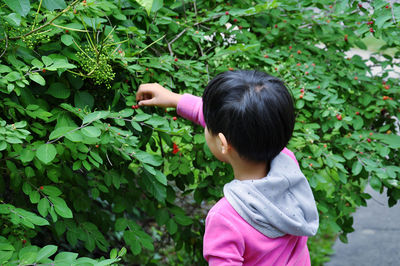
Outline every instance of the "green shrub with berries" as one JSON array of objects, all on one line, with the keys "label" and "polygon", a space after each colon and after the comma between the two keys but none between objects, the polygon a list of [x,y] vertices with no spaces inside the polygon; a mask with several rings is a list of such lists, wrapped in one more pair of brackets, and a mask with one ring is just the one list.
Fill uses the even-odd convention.
[{"label": "green shrub with berries", "polygon": [[[400,4],[381,0],[371,1],[230,1],[118,0],[56,1],[4,0],[0,5],[0,236],[0,265],[110,265],[203,265],[202,242],[205,215],[212,204],[222,196],[222,186],[232,179],[232,170],[214,158],[206,146],[202,128],[177,117],[175,110],[147,107],[139,108],[135,99],[135,92],[141,83],[156,82],[176,92],[200,95],[209,80],[220,72],[238,69],[258,69],[279,77],[285,81],[295,100],[297,121],[293,137],[288,146],[295,154],[313,190],[320,215],[320,228],[317,236],[308,240],[313,265],[320,265],[329,259],[332,241],[337,235],[345,243],[347,234],[353,231],[351,214],[371,196],[363,191],[368,183],[377,191],[386,192],[392,207],[400,198],[400,137],[397,133],[400,116],[399,79],[393,76],[392,66],[400,56]],[[357,55],[350,57],[345,53],[355,47],[366,49],[363,39],[372,36],[385,43],[370,60],[375,67],[382,67],[379,75],[372,73],[366,60]]]}]

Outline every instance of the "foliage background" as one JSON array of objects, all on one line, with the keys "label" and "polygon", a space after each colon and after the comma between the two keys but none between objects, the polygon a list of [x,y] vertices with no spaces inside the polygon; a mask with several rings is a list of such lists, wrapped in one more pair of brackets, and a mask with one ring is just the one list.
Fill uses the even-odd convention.
[{"label": "foliage background", "polygon": [[[399,117],[399,80],[389,77],[389,68],[400,55],[399,4],[379,0],[375,1],[175,1],[171,0],[53,1],[5,0],[0,5],[0,171],[0,263],[7,265],[21,265],[55,263],[59,265],[107,265],[113,263],[151,265],[197,265],[205,263],[202,257],[202,239],[205,215],[210,205],[222,196],[222,186],[233,178],[231,169],[214,159],[205,144],[202,128],[180,118],[176,119],[176,111],[150,108],[137,109],[134,92],[141,83],[157,82],[176,92],[200,95],[209,79],[223,71],[238,69],[258,69],[279,77],[286,82],[296,102],[297,120],[294,135],[288,147],[294,152],[313,189],[320,214],[320,228],[317,236],[310,239],[309,244],[313,265],[319,265],[328,259],[332,240],[337,235],[346,242],[346,235],[353,231],[351,214],[370,197],[364,190],[367,183],[381,193],[386,187],[390,205],[396,204],[400,197],[398,149],[400,145],[395,122]],[[366,48],[362,39],[371,35],[386,42],[379,52],[384,60],[371,59],[375,65],[384,67],[381,75],[375,77],[360,56],[347,57],[344,53],[353,47]],[[383,52],[388,48],[396,49],[390,55]]]}]

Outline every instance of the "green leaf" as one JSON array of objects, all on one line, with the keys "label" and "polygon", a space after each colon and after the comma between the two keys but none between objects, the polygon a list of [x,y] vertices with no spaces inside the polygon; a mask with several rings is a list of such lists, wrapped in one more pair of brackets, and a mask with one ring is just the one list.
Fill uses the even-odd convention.
[{"label": "green leaf", "polygon": [[45,164],[48,164],[53,161],[57,153],[56,149],[53,144],[43,144],[37,149],[36,153],[36,157]]},{"label": "green leaf", "polygon": [[189,225],[193,223],[193,220],[191,218],[184,215],[176,215],[174,218],[177,223],[185,226]]},{"label": "green leaf", "polygon": [[156,178],[161,184],[166,185],[167,185],[167,177],[160,171],[156,170],[155,178],[156,176]]},{"label": "green leaf", "polygon": [[88,137],[97,137],[101,135],[101,130],[99,128],[92,126],[88,126],[81,129],[82,134],[83,134]]},{"label": "green leaf", "polygon": [[381,190],[382,184],[381,180],[377,177],[375,176],[371,176],[370,180],[369,181],[370,186],[374,189],[374,190],[379,191]]},{"label": "green leaf", "polygon": [[12,13],[4,17],[7,22],[14,26],[19,27],[20,25],[21,20],[21,16],[20,15],[15,13]]},{"label": "green leaf", "polygon": [[31,202],[34,203],[34,204],[39,202],[40,198],[40,193],[36,190],[32,190],[29,195],[30,199]]},{"label": "green leaf", "polygon": [[177,231],[177,225],[173,219],[170,219],[167,223],[166,227],[167,227],[168,232],[172,235],[176,233]]},{"label": "green leaf", "polygon": [[358,175],[361,171],[362,169],[362,165],[358,160],[354,162],[352,166],[352,172],[354,176]]},{"label": "green leaf", "polygon": [[49,196],[50,201],[54,204],[54,207],[57,214],[64,218],[73,218],[73,215],[71,210],[67,205],[66,203],[62,198],[58,197]]},{"label": "green leaf", "polygon": [[36,262],[40,262],[44,259],[48,258],[54,254],[55,254],[58,248],[57,246],[53,245],[47,245],[45,246],[39,250],[39,251],[36,258]]},{"label": "green leaf", "polygon": [[7,143],[4,141],[0,141],[0,151],[2,151],[6,149],[7,147]]},{"label": "green leaf", "polygon": [[149,16],[152,8],[153,2],[155,0],[136,0],[136,2],[140,4],[143,8],[144,7],[148,14]]},{"label": "green leaf", "polygon": [[125,231],[124,234],[124,240],[127,245],[129,245],[134,255],[138,255],[141,251],[141,246],[139,241],[136,235],[133,231]]},{"label": "green leaf", "polygon": [[56,82],[51,84],[47,92],[46,93],[51,95],[56,98],[61,99],[67,99],[70,95],[70,89],[68,89],[64,83]]},{"label": "green leaf", "polygon": [[67,34],[65,34],[61,36],[61,41],[67,46],[69,46],[73,44],[73,39],[74,39],[71,35]]},{"label": "green leaf", "polygon": [[29,148],[24,148],[26,149],[23,149],[20,155],[20,158],[21,162],[25,163],[28,162],[32,161],[35,156],[35,152]]},{"label": "green leaf", "polygon": [[30,1],[28,0],[4,0],[4,1],[8,6],[8,7],[22,16],[24,16],[24,17],[29,13],[30,9]]},{"label": "green leaf", "polygon": [[343,154],[344,157],[349,160],[353,158],[355,155],[356,157],[356,153],[354,151],[350,150],[346,150]]},{"label": "green leaf", "polygon": [[134,153],[134,157],[138,160],[144,163],[149,164],[155,166],[159,166],[161,165],[163,161],[162,157],[161,157],[157,155],[153,155],[146,152],[140,150],[136,150]]},{"label": "green leaf", "polygon": [[53,11],[57,9],[63,9],[67,7],[67,6],[64,0],[43,0],[43,6],[47,9],[51,11]]},{"label": "green leaf", "polygon": [[39,85],[44,86],[46,83],[45,79],[38,73],[31,73],[33,74],[29,74],[29,78],[39,84]]},{"label": "green leaf", "polygon": [[400,136],[395,134],[375,134],[374,133],[373,138],[381,140],[382,142],[386,144],[391,148],[396,149],[400,148]]},{"label": "green leaf", "polygon": [[120,251],[118,253],[118,257],[121,257],[125,255],[127,251],[128,250],[124,247],[122,247]]},{"label": "green leaf", "polygon": [[57,128],[53,131],[51,133],[49,137],[49,140],[52,140],[58,138],[62,136],[63,136],[77,128],[73,127],[60,127],[58,128]]},{"label": "green leaf", "polygon": [[92,113],[91,113],[87,115],[83,118],[83,124],[87,124],[98,120],[103,119],[109,116],[110,112],[108,111],[97,111]]},{"label": "green leaf", "polygon": [[54,186],[43,186],[43,188],[42,192],[49,196],[57,197],[58,196],[62,194],[61,190]]},{"label": "green leaf", "polygon": [[38,212],[44,217],[46,217],[48,213],[48,210],[50,206],[47,198],[42,198],[39,202],[37,206]]},{"label": "green leaf", "polygon": [[76,93],[75,92],[74,101],[75,106],[83,109],[87,106],[90,108],[92,108],[94,104],[94,100],[93,96],[89,93],[85,91],[81,91]]}]

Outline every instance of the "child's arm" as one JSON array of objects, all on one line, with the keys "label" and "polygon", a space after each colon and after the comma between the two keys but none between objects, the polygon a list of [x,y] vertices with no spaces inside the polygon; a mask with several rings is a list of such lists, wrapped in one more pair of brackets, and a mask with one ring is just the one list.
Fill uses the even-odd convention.
[{"label": "child's arm", "polygon": [[177,113],[181,116],[198,124],[205,127],[202,106],[202,98],[186,93],[182,95],[172,92],[167,89],[156,83],[141,84],[136,95],[136,100],[139,101],[139,106],[147,106],[170,107],[177,108]]}]

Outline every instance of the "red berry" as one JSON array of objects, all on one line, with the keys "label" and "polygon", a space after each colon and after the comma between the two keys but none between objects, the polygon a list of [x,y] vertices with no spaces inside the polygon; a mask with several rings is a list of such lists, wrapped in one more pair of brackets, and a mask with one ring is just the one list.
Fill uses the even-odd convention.
[{"label": "red berry", "polygon": [[325,148],[327,148],[327,145],[325,144],[322,146]]},{"label": "red berry", "polygon": [[132,109],[136,109],[136,105],[132,105]]},{"label": "red berry", "polygon": [[337,115],[336,116],[339,121],[342,120],[342,116],[339,114]]},{"label": "red berry", "polygon": [[273,26],[276,28],[278,28],[278,25],[276,24]]},{"label": "red berry", "polygon": [[46,71],[46,69],[42,69],[42,72],[45,73]]},{"label": "red berry", "polygon": [[301,63],[298,63],[295,65],[300,66],[301,66]]},{"label": "red berry", "polygon": [[232,21],[234,22],[237,22],[238,20],[236,18]]},{"label": "red berry", "polygon": [[264,55],[265,59],[266,58],[270,57],[268,55]]},{"label": "red berry", "polygon": [[177,117],[175,117],[171,118],[175,121],[177,120]]},{"label": "red berry", "polygon": [[371,132],[368,134],[371,136],[374,134]]},{"label": "red berry", "polygon": [[84,0],[81,2],[85,4],[86,2],[86,0]]},{"label": "red berry", "polygon": [[279,68],[275,68],[275,71],[279,70],[277,69]]},{"label": "red berry", "polygon": [[244,28],[241,26],[239,26],[240,31],[242,29]]},{"label": "red berry", "polygon": [[387,9],[391,7],[388,5],[385,6],[386,10]]},{"label": "red berry", "polygon": [[299,54],[301,54],[301,51],[299,50],[296,52]]},{"label": "red berry", "polygon": [[390,98],[387,96],[383,96],[383,100],[386,100]]},{"label": "red berry", "polygon": [[360,3],[357,5],[361,8],[362,8],[362,4]]},{"label": "red berry", "polygon": [[369,30],[371,33],[375,31],[373,30],[375,29],[371,28]]},{"label": "red berry", "polygon": [[24,239],[22,241],[23,244],[26,244],[27,241]]},{"label": "red berry", "polygon": [[227,11],[226,10],[225,15],[229,15],[229,12]]},{"label": "red berry", "polygon": [[95,145],[96,148],[99,148],[99,145]]},{"label": "red berry", "polygon": [[360,115],[360,111],[359,113],[357,110],[356,115]]},{"label": "red berry", "polygon": [[369,137],[367,140],[370,144],[371,140]]},{"label": "red berry", "polygon": [[300,90],[302,94],[303,92],[304,94],[304,88],[303,88]]},{"label": "red berry", "polygon": [[65,30],[65,33],[69,33],[69,30]]},{"label": "red berry", "polygon": [[317,87],[319,90],[321,88],[319,84]]},{"label": "red berry", "polygon": [[386,83],[386,81],[382,81],[382,84],[385,85]]},{"label": "red berry", "polygon": [[300,94],[299,98],[301,99],[305,96],[303,94]]},{"label": "red berry", "polygon": [[120,135],[119,131],[117,134],[118,135]]},{"label": "red berry", "polygon": [[310,73],[307,71],[304,73],[307,75]]},{"label": "red berry", "polygon": [[79,113],[81,110],[82,109],[78,109]]},{"label": "red berry", "polygon": [[288,20],[283,20],[284,23],[288,22],[286,21]]},{"label": "red berry", "polygon": [[385,85],[384,87],[387,91],[390,87],[389,85]]},{"label": "red berry", "polygon": [[289,46],[289,50],[293,49],[292,48],[292,46]]},{"label": "red berry", "polygon": [[42,190],[45,188],[42,186],[39,187],[41,191]]},{"label": "red berry", "polygon": [[230,69],[228,70],[233,71],[233,68],[231,67],[228,68]]},{"label": "red berry", "polygon": [[312,66],[315,67],[316,66],[315,63],[312,63]]},{"label": "red berry", "polygon": [[174,61],[177,62],[178,60],[178,58],[175,58]]},{"label": "red berry", "polygon": [[311,167],[314,165],[311,163],[308,165]]},{"label": "red berry", "polygon": [[148,71],[150,69],[146,67],[145,70]]},{"label": "red berry", "polygon": [[355,75],[354,80],[358,80],[358,77],[356,76]]},{"label": "red berry", "polygon": [[328,7],[331,9],[334,7],[331,5]]},{"label": "red berry", "polygon": [[179,16],[176,16],[176,19],[179,19]]}]

